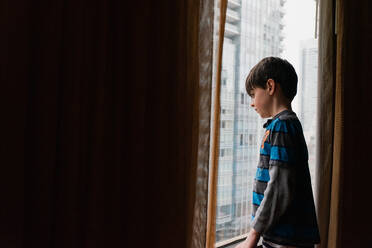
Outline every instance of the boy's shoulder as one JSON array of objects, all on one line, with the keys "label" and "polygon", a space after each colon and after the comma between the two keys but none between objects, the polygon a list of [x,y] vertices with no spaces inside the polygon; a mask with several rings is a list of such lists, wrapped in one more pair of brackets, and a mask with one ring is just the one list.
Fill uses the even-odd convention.
[{"label": "boy's shoulder", "polygon": [[297,116],[294,112],[289,110],[286,110],[281,112],[268,121],[270,123],[267,123],[266,128],[274,132],[283,132],[287,133],[292,127],[293,125],[298,126],[296,125],[301,125]]},{"label": "boy's shoulder", "polygon": [[290,110],[285,110],[281,112],[274,117],[277,121],[297,121],[298,119],[298,118],[295,112],[294,112]]}]

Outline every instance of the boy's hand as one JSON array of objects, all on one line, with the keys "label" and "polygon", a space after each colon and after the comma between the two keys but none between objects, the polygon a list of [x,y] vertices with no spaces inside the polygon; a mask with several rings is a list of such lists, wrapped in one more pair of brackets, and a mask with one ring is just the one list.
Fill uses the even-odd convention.
[{"label": "boy's hand", "polygon": [[244,241],[234,248],[256,248],[260,237],[260,234],[257,232],[252,228],[248,234],[248,235],[245,241]]}]

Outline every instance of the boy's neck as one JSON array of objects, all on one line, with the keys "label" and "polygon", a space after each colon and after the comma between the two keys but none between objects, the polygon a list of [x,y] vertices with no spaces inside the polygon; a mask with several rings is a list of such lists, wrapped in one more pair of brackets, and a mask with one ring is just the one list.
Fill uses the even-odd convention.
[{"label": "boy's neck", "polygon": [[292,111],[292,108],[290,103],[288,104],[284,104],[274,105],[272,110],[272,114],[271,116],[273,117],[280,113],[281,112],[285,110],[289,110]]}]

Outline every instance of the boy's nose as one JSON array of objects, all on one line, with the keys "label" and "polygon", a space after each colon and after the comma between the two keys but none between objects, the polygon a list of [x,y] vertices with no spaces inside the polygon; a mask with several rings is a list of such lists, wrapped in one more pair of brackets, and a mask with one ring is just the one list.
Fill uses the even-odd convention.
[{"label": "boy's nose", "polygon": [[256,106],[254,105],[254,101],[252,101],[250,105],[252,107]]}]

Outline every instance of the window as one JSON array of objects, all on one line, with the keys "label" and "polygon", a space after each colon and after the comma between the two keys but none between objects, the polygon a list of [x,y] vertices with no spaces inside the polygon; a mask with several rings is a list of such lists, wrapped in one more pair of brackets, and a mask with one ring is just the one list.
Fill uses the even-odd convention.
[{"label": "window", "polygon": [[253,179],[258,161],[258,148],[264,133],[262,126],[266,121],[260,118],[257,114],[248,104],[248,96],[245,91],[245,79],[252,67],[261,59],[268,56],[275,56],[287,59],[295,68],[299,78],[298,91],[292,106],[297,115],[302,123],[309,152],[309,162],[313,182],[315,174],[316,148],[316,126],[317,78],[317,41],[313,38],[315,18],[315,0],[299,0],[230,0],[227,10],[230,14],[226,17],[222,64],[221,86],[221,112],[224,116],[220,128],[220,147],[217,189],[216,218],[216,248],[246,234],[250,228],[251,204]]},{"label": "window", "polygon": [[226,86],[227,84],[227,74],[226,70],[222,70],[221,75],[221,84],[222,86]]},{"label": "window", "polygon": [[249,134],[249,145],[254,145],[255,144],[254,141],[254,134]]}]

